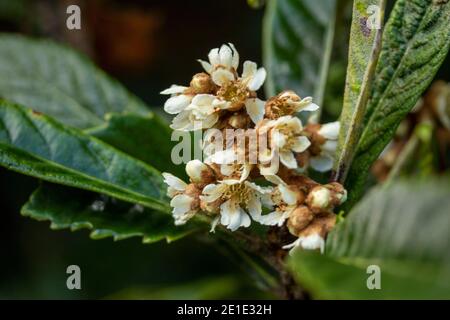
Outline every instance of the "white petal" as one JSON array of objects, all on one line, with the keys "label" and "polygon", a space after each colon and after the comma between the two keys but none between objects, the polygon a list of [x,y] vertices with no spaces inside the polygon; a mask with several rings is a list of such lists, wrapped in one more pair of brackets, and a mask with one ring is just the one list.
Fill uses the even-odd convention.
[{"label": "white petal", "polygon": [[246,213],[236,203],[231,200],[225,202],[220,206],[221,212],[221,224],[225,226],[232,231],[237,230],[241,226],[249,227],[250,223],[250,219]]},{"label": "white petal", "polygon": [[210,232],[215,233],[215,229],[220,220],[220,216],[218,216],[214,218],[211,223],[211,227]]},{"label": "white petal", "polygon": [[179,195],[176,195],[171,201],[169,206],[173,207],[173,211],[172,212],[174,216],[180,216],[190,211],[191,210],[191,206],[193,199],[192,197],[183,194]]},{"label": "white petal", "polygon": [[237,159],[237,155],[234,149],[227,149],[225,150],[219,151],[215,153],[206,159],[205,162],[209,163],[222,164],[233,164]]},{"label": "white petal", "polygon": [[312,234],[306,237],[301,237],[301,247],[304,249],[309,250],[313,250],[320,249],[321,253],[323,253],[325,245],[325,242],[323,238],[318,234]]},{"label": "white petal", "polygon": [[250,82],[249,81],[248,88],[252,91],[256,91],[261,87],[265,80],[266,76],[266,70],[263,68],[259,68],[256,72],[256,73]]},{"label": "white petal", "polygon": [[286,116],[284,117],[289,117],[288,123],[291,128],[292,131],[296,133],[300,133],[303,129],[303,126],[301,121],[299,118],[290,116]]},{"label": "white petal", "polygon": [[219,118],[219,117],[218,113],[213,113],[202,120],[201,127],[202,129],[206,129],[210,128],[215,124],[216,124]]},{"label": "white petal", "polygon": [[250,174],[252,167],[252,165],[247,163],[246,163],[242,165],[242,170],[241,175],[240,182],[242,182],[247,179]]},{"label": "white petal", "polygon": [[311,143],[307,137],[303,136],[299,136],[295,138],[295,142],[292,145],[292,150],[298,153],[304,152],[311,144]]},{"label": "white petal", "polygon": [[203,60],[198,59],[197,61],[201,64],[203,68],[207,73],[211,73],[212,69],[212,68],[211,64]]},{"label": "white petal", "polygon": [[251,61],[245,61],[243,65],[243,69],[242,76],[240,76],[244,79],[249,78],[253,78],[256,73],[257,69],[257,64]]},{"label": "white petal", "polygon": [[188,87],[177,85],[172,85],[171,87],[160,92],[160,94],[168,95],[173,94],[179,94],[184,92],[187,88]]},{"label": "white petal", "polygon": [[257,196],[255,196],[251,198],[247,205],[247,208],[251,217],[256,221],[261,217],[262,209],[261,203]]},{"label": "white petal", "polygon": [[302,107],[300,111],[312,111],[310,112],[318,110],[320,107],[317,105],[313,103],[310,103],[308,104],[303,107]]},{"label": "white petal", "polygon": [[320,172],[325,172],[331,170],[333,165],[333,160],[332,158],[325,155],[321,155],[321,156],[312,157],[309,163],[312,168]]},{"label": "white petal", "polygon": [[185,95],[178,95],[170,98],[165,102],[164,107],[165,112],[169,113],[170,114],[177,114],[184,110],[190,103],[191,101],[191,96]]},{"label": "white petal", "polygon": [[233,52],[232,67],[236,70],[237,70],[239,63],[239,54],[235,47],[232,43],[229,43],[229,46],[232,48]]},{"label": "white petal", "polygon": [[330,154],[334,154],[336,152],[337,146],[337,140],[327,140],[322,146],[321,144],[321,149],[326,152]]},{"label": "white petal", "polygon": [[199,106],[212,106],[215,99],[215,97],[214,95],[206,94],[196,94],[192,100],[192,105]]},{"label": "white petal", "polygon": [[300,102],[296,103],[296,112],[307,111],[315,111],[319,109],[320,107],[312,102],[312,97],[304,97]]},{"label": "white petal", "polygon": [[162,175],[164,178],[164,182],[170,187],[174,189],[179,191],[183,191],[186,189],[187,185],[186,183],[177,177],[169,173],[164,172]]},{"label": "white petal", "polygon": [[286,137],[284,134],[277,130],[274,130],[272,134],[271,139],[272,147],[275,149],[281,149],[286,143]]},{"label": "white petal", "polygon": [[222,45],[219,52],[220,60],[220,64],[226,67],[226,68],[230,68],[232,65],[232,52],[231,48],[226,45]]},{"label": "white petal", "polygon": [[206,186],[205,186],[202,192],[203,196],[200,196],[201,200],[208,202],[213,202],[220,198],[225,190],[226,190],[227,186],[222,184],[210,184]]},{"label": "white petal", "polygon": [[190,116],[190,112],[188,111],[182,111],[172,120],[172,124],[169,126],[173,129],[176,130],[188,131],[193,129],[189,116]]},{"label": "white petal", "polygon": [[286,151],[288,152],[280,152],[280,161],[288,168],[293,169],[297,168],[297,162],[292,152],[290,151]]},{"label": "white petal", "polygon": [[260,220],[258,222],[264,225],[274,226],[275,225],[282,226],[288,216],[289,215],[284,212],[275,211],[268,214],[261,216]]},{"label": "white petal", "polygon": [[260,194],[268,194],[274,191],[272,187],[262,187],[252,182],[246,181],[245,180],[244,184],[254,190]]},{"label": "white petal", "polygon": [[222,164],[220,167],[220,171],[222,175],[227,176],[231,176],[235,171],[235,167],[234,165]]},{"label": "white petal", "polygon": [[264,175],[264,178],[268,181],[274,184],[279,185],[284,185],[285,183],[280,177],[274,174],[272,175]]},{"label": "white petal", "polygon": [[219,48],[213,48],[215,49],[211,49],[208,55],[208,57],[210,64],[214,67],[216,65],[220,64]]},{"label": "white petal", "polygon": [[251,99],[247,99],[245,103],[246,110],[252,121],[256,124],[261,121],[264,117],[265,111],[265,102],[257,98],[253,98]]},{"label": "white petal", "polygon": [[285,203],[289,205],[293,205],[297,203],[297,193],[289,188],[288,186],[281,184],[278,187],[280,191],[281,195],[282,198]]},{"label": "white petal", "polygon": [[223,86],[232,81],[235,79],[233,73],[225,69],[221,68],[218,69],[212,72],[211,77],[212,81],[216,84],[220,86]]},{"label": "white petal", "polygon": [[[279,161],[276,161],[279,159],[275,159],[269,166],[261,165],[259,166],[260,174],[266,177],[275,176],[277,173],[279,169]],[[269,181],[273,183],[276,183],[272,181],[266,178]]]},{"label": "white petal", "polygon": [[322,125],[322,126],[318,132],[320,135],[327,139],[332,140],[337,140],[338,138],[340,127],[340,122],[338,121],[330,123],[329,123]]},{"label": "white petal", "polygon": [[303,239],[299,238],[298,239],[291,243],[282,247],[284,249],[294,249],[300,245],[302,240]]}]

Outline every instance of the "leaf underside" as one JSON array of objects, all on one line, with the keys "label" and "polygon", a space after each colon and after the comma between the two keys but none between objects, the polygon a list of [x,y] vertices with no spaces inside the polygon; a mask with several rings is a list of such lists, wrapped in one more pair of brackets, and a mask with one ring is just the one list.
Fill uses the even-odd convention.
[{"label": "leaf underside", "polygon": [[292,90],[303,96],[313,96],[318,104],[322,103],[333,38],[335,7],[335,0],[317,0],[313,1],[299,0],[274,0],[268,2],[263,27],[263,44],[264,64],[268,71],[268,75],[265,85],[266,95],[270,97],[284,90]]},{"label": "leaf underside", "polygon": [[168,214],[124,202],[102,195],[87,191],[45,183],[34,192],[29,200],[21,209],[22,215],[38,220],[51,222],[51,228],[56,230],[69,228],[73,231],[84,229],[89,229],[91,238],[96,239],[102,239],[111,236],[115,241],[137,236],[142,238],[143,243],[151,243],[166,239],[167,243],[173,241],[199,230],[200,226],[194,222],[188,224],[184,226],[175,226],[173,218]]},{"label": "leaf underside", "polygon": [[415,105],[421,95],[432,81],[435,74],[447,55],[450,45],[450,1],[418,0],[398,0],[392,12],[384,30],[382,42],[382,49],[376,70],[371,93],[363,123],[364,128],[346,182],[349,198],[344,207],[349,208],[360,198],[365,187],[370,166],[377,158],[392,138],[399,124]]}]

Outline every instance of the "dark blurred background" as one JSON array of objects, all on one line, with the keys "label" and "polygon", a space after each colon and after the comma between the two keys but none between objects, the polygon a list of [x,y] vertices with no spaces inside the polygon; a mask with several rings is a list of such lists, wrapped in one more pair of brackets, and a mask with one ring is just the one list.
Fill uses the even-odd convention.
[{"label": "dark blurred background", "polygon": [[[48,222],[39,222],[20,216],[20,208],[38,184],[36,180],[18,175],[0,168],[0,199],[1,203],[0,242],[0,298],[83,298],[225,298],[266,297],[263,293],[253,286],[244,272],[211,245],[189,237],[170,244],[163,243],[143,245],[138,238],[115,242],[110,239],[90,240],[87,231],[51,231]],[[250,59],[261,64],[261,25],[263,10],[252,10],[244,0],[211,1],[203,0],[101,1],[57,0],[0,0],[0,31],[21,33],[30,36],[51,38],[83,52],[160,114],[164,98],[158,93],[173,83],[188,84],[192,75],[201,69],[196,59],[205,59],[209,50],[226,42],[233,42],[238,49],[242,59]],[[82,290],[67,290],[66,285],[66,267],[72,264],[80,265],[82,275]],[[82,29],[69,31],[66,27],[66,7],[72,4],[80,5]]]}]

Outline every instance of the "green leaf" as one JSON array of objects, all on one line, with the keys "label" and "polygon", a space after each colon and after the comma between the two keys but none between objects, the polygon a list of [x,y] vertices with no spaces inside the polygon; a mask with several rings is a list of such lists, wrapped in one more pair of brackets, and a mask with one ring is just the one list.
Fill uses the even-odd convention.
[{"label": "green leaf", "polygon": [[142,113],[148,112],[146,106],[137,98],[131,95],[117,82],[98,69],[87,59],[71,49],[47,40],[30,39],[17,35],[1,34],[0,39],[0,96],[4,99],[28,106],[38,111],[49,115],[66,124],[81,128],[85,128],[101,124],[105,113],[127,111]]},{"label": "green leaf", "polygon": [[147,207],[168,211],[165,194],[165,188],[160,173],[152,167],[117,150],[95,138],[89,136],[76,129],[68,128],[43,114],[0,100],[0,165],[15,171],[51,182],[107,194],[125,201],[138,203]]},{"label": "green leaf", "polygon": [[330,60],[334,31],[335,9],[335,0],[317,0],[313,1],[301,0],[272,0],[267,2],[267,8],[263,24],[263,52],[264,64],[268,71],[268,77],[266,81],[266,96],[272,96],[283,90],[291,89],[303,96],[312,95],[318,105],[322,104],[325,86]]},{"label": "green leaf", "polygon": [[[371,83],[380,52],[381,46],[381,24],[384,18],[385,0],[355,0],[353,6],[353,13],[350,34],[349,54],[345,90],[344,94],[343,107],[340,119],[341,128],[339,136],[338,144],[333,173],[333,180],[342,183],[345,179],[355,151],[362,129],[362,122],[366,108],[367,101],[369,96]],[[371,15],[378,15],[379,28],[375,28],[372,24]],[[378,11],[371,11],[372,6],[378,7]]]},{"label": "green leaf", "polygon": [[[450,181],[446,177],[441,179],[419,180],[407,180],[376,188],[353,209],[349,216],[332,231],[327,239],[326,256],[308,252],[298,252],[290,263],[298,280],[313,292],[316,297],[333,298],[434,299],[450,299],[450,210]],[[381,267],[381,290],[369,290],[366,285],[369,275],[366,268],[372,264]]]},{"label": "green leaf", "polygon": [[107,196],[87,191],[50,184],[44,184],[33,193],[30,199],[21,209],[21,214],[40,221],[50,221],[52,229],[57,230],[69,228],[73,231],[84,229],[91,230],[90,236],[94,239],[101,239],[112,236],[114,240],[121,240],[136,236],[143,238],[143,243],[151,243],[165,239],[169,242],[176,240],[200,229],[199,224],[192,222],[183,226],[175,226],[172,217],[168,214],[123,202]]},{"label": "green leaf", "polygon": [[446,56],[450,46],[450,1],[418,0],[398,0],[389,19],[384,32],[382,42],[382,49],[377,67],[372,90],[365,117],[365,124],[349,174],[346,185],[349,192],[349,198],[345,207],[351,207],[360,197],[365,186],[370,166],[376,159],[392,138],[398,126],[404,117],[409,113],[431,81]]},{"label": "green leaf", "polygon": [[171,130],[164,120],[153,113],[142,115],[126,113],[110,113],[105,116],[107,122],[101,126],[86,130],[85,132],[136,158],[150,164],[161,172],[170,172],[179,177],[185,177],[185,172],[183,166],[174,164],[171,160],[171,152],[176,143],[171,141]]}]

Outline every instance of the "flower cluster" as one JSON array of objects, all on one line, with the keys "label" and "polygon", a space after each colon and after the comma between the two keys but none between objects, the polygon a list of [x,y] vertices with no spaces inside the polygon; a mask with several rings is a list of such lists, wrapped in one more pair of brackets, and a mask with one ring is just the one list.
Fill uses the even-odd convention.
[{"label": "flower cluster", "polygon": [[[199,60],[205,72],[195,74],[188,86],[174,85],[161,93],[170,95],[164,106],[165,111],[175,115],[171,126],[174,130],[191,131],[199,129],[218,131],[226,137],[226,143],[211,134],[205,133],[204,152],[207,156],[204,161],[196,160],[189,161],[185,168],[190,180],[189,184],[168,173],[164,173],[176,225],[184,224],[196,214],[208,215],[212,220],[211,232],[219,224],[233,231],[241,227],[249,227],[252,221],[265,225],[287,228],[297,240],[283,248],[301,247],[307,249],[323,249],[324,239],[335,222],[334,208],[346,201],[346,191],[338,182],[322,185],[305,176],[307,167],[323,172],[331,169],[333,153],[335,152],[339,127],[338,122],[323,125],[311,124],[304,126],[296,114],[300,112],[315,111],[320,107],[313,103],[311,97],[301,98],[293,91],[285,91],[265,101],[258,98],[257,91],[262,85],[266,76],[266,71],[250,61],[244,61],[242,73],[238,73],[239,55],[233,45],[229,44],[210,50],[207,61]],[[236,139],[228,139],[232,130],[241,130]],[[251,139],[245,132],[252,132],[256,139]]]}]

